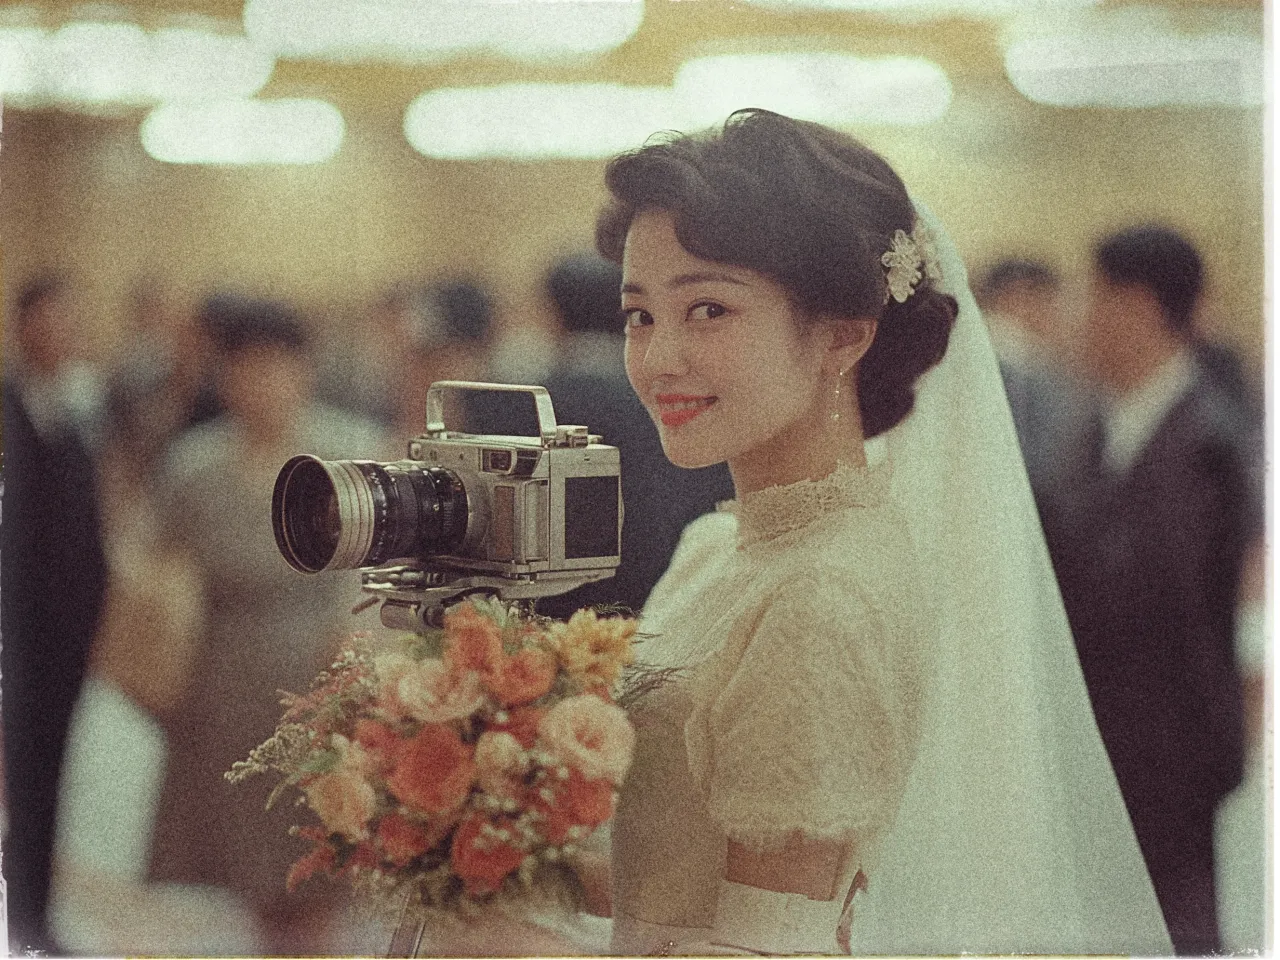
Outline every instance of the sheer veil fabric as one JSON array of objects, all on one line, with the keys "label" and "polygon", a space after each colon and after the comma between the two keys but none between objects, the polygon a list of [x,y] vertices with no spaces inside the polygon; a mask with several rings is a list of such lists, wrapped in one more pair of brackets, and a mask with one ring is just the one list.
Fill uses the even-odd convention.
[{"label": "sheer veil fabric", "polygon": [[917,201],[917,212],[931,234],[942,277],[934,283],[959,301],[960,311],[944,360],[919,381],[915,410],[902,424],[867,445],[871,460],[889,458],[892,470],[890,496],[908,524],[922,570],[921,598],[941,614],[918,755],[895,821],[868,867],[869,888],[856,899],[853,953],[1105,953],[1169,955],[1173,949],[1116,781],[1098,733],[1022,461],[995,356],[959,256],[938,220]]}]

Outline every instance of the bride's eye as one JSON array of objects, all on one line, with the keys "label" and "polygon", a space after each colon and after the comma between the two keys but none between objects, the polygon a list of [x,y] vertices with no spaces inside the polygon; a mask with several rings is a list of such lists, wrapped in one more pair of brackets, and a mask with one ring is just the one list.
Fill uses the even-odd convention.
[{"label": "bride's eye", "polygon": [[726,307],[718,303],[712,302],[704,302],[696,305],[691,308],[688,314],[688,319],[693,320],[710,320],[718,318],[724,315],[728,312]]},{"label": "bride's eye", "polygon": [[620,312],[620,318],[625,329],[629,329],[644,326],[651,325],[653,322],[652,316],[645,310],[638,308],[624,308]]}]

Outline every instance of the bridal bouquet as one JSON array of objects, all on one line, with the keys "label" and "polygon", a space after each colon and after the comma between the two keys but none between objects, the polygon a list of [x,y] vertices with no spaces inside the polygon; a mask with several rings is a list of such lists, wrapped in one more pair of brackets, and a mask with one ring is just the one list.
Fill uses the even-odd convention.
[{"label": "bridal bouquet", "polygon": [[579,610],[567,623],[535,618],[499,601],[468,599],[450,609],[439,632],[378,641],[358,634],[305,696],[285,695],[286,712],[273,737],[226,774],[233,782],[267,770],[284,775],[271,800],[293,787],[320,822],[292,828],[314,846],[294,864],[286,880],[289,889],[317,874],[339,877],[422,908],[465,914],[496,900],[527,900],[530,895],[575,888],[566,860],[577,845],[613,815],[617,790],[630,764],[635,732],[610,693],[630,656],[636,621]]}]

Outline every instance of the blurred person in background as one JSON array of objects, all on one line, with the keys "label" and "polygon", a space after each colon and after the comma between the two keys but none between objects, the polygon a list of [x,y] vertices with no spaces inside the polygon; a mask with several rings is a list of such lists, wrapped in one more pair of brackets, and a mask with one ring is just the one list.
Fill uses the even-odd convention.
[{"label": "blurred person in background", "polygon": [[287,832],[294,815],[286,806],[264,811],[271,784],[254,780],[233,787],[223,774],[273,732],[281,714],[278,690],[304,692],[352,627],[349,609],[360,598],[357,576],[306,577],[290,569],[277,550],[271,526],[271,495],[278,471],[288,458],[302,451],[325,458],[386,458],[389,443],[375,425],[312,400],[313,371],[306,332],[292,308],[277,303],[224,295],[211,299],[202,312],[221,355],[218,389],[227,414],[186,434],[173,446],[161,487],[162,516],[169,539],[194,558],[205,600],[204,623],[181,694],[163,719],[169,757],[158,803],[150,865],[151,881],[210,885],[237,893],[256,914],[261,955],[324,953],[333,931],[327,927],[337,892],[319,885],[286,895],[284,878],[306,846]]},{"label": "blurred person in background", "polygon": [[1000,260],[982,272],[975,293],[989,328],[993,345],[1002,364],[1021,369],[1039,369],[1054,364],[1059,333],[1059,298],[1061,279],[1056,269],[1043,261],[1027,258],[1014,257]]},{"label": "blurred person in background", "polygon": [[1247,549],[1261,533],[1262,494],[1256,487],[1247,427],[1235,405],[1199,367],[1187,339],[1204,280],[1200,255],[1187,239],[1164,225],[1134,227],[1108,236],[1095,246],[1083,355],[1103,394],[1102,410],[1079,440],[1079,457],[1063,457],[1064,489],[1072,495],[1049,532],[1049,544],[1097,719],[1178,954],[1204,955],[1221,949],[1215,900],[1213,835],[1215,809],[1241,779],[1244,749],[1241,683],[1234,648],[1236,613]]},{"label": "blurred person in background", "polygon": [[[487,287],[475,279],[457,278],[432,284],[421,291],[415,315],[416,321],[410,336],[410,366],[400,390],[397,436],[404,439],[420,435],[425,429],[426,396],[431,383],[441,380],[484,381],[490,379],[490,356],[493,344],[496,304]],[[457,394],[446,397],[445,422],[450,429],[464,428],[467,414],[465,403]]]},{"label": "blurred person in background", "polygon": [[[733,496],[732,482],[724,464],[690,471],[675,466],[664,456],[656,427],[627,380],[623,360],[624,340],[620,311],[621,267],[593,253],[582,253],[556,262],[545,276],[544,293],[561,328],[554,350],[558,362],[543,382],[550,393],[558,423],[585,425],[621,451],[624,512],[621,563],[615,576],[538,602],[539,613],[565,619],[581,607],[604,604],[619,605],[637,613],[668,564],[685,525]],[[527,399],[495,394],[481,394],[469,401],[470,423],[477,432],[536,436],[537,420]]]},{"label": "blurred person in background", "polygon": [[365,322],[343,329],[340,337],[332,337],[319,363],[317,394],[321,401],[362,416],[388,430],[397,428],[399,413],[399,394],[410,371],[415,337],[424,321],[420,314],[423,304],[423,292],[407,284],[397,284],[376,299],[369,309]]},{"label": "blurred person in background", "polygon": [[47,922],[57,804],[69,727],[100,618],[108,575],[102,546],[97,470],[89,449],[96,412],[85,404],[74,373],[82,335],[68,306],[66,281],[55,276],[32,280],[19,293],[12,327],[18,353],[18,369],[6,371],[4,382],[5,502],[0,571],[0,708],[3,712],[6,835],[3,844],[10,945],[15,954],[35,950],[60,952],[50,938]]},{"label": "blurred person in background", "polygon": [[166,288],[162,281],[152,276],[139,279],[130,292],[126,314],[127,324],[120,358],[107,385],[108,444],[122,465],[141,480],[153,478],[165,459],[168,446],[182,431],[215,418],[222,412],[215,385],[214,350],[206,328],[195,311]]},{"label": "blurred person in background", "polygon": [[102,445],[105,413],[105,390],[102,377],[89,355],[86,326],[81,320],[73,286],[67,276],[48,274],[33,279],[20,290],[15,317],[17,354],[13,374],[19,378],[27,413],[42,432],[71,430],[95,456]]},{"label": "blurred person in background", "polygon": [[1053,509],[1054,498],[1052,488],[1058,462],[1081,406],[1075,386],[1060,373],[1060,276],[1053,267],[1036,259],[1010,258],[998,262],[983,272],[974,292],[990,332],[1030,480],[1041,515]]}]

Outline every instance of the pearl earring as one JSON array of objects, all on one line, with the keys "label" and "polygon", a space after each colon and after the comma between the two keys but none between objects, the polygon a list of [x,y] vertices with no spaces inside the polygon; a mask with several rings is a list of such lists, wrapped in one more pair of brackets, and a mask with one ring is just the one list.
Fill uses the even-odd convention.
[{"label": "pearl earring", "polygon": [[836,382],[834,395],[835,403],[835,409],[831,416],[832,422],[837,423],[841,420],[841,388],[844,375],[848,369],[839,371]]}]

